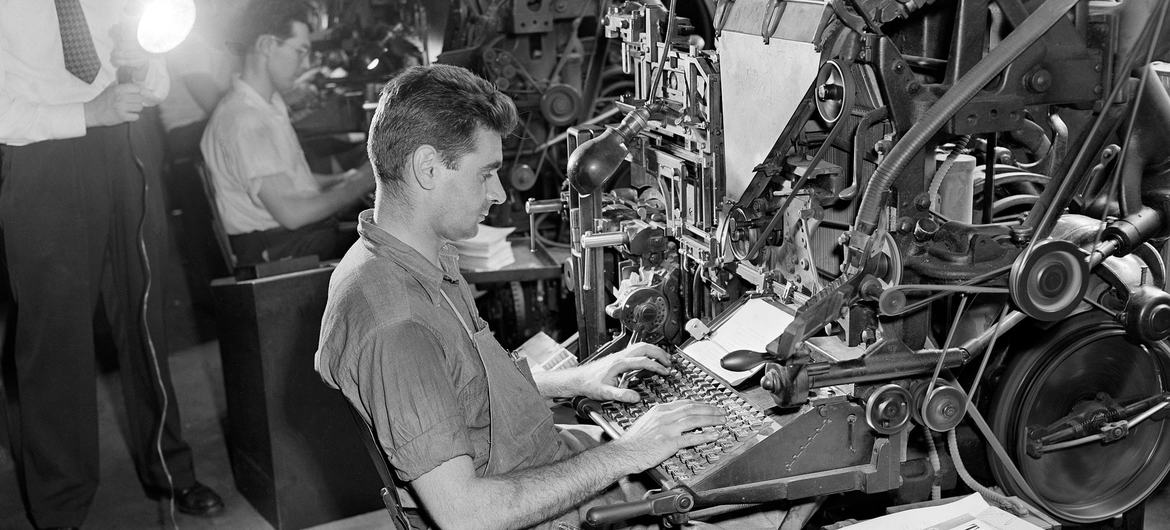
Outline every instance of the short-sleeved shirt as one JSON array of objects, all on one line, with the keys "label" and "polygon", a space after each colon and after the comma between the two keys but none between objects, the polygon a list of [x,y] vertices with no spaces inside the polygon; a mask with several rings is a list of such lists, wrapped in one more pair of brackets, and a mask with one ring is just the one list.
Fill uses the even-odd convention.
[{"label": "short-sleeved shirt", "polygon": [[450,459],[463,455],[471,456],[478,477],[485,475],[490,434],[489,397],[484,367],[468,334],[439,292],[447,294],[468,323],[480,322],[469,287],[458,272],[456,250],[448,245],[442,249],[438,266],[373,223],[371,209],[359,215],[358,239],[332,274],[314,366],[327,384],[340,390],[374,428],[383,449],[400,479],[410,482]]},{"label": "short-sleeved shirt", "polygon": [[236,77],[228,94],[222,99],[213,113],[204,132],[200,147],[208,170],[215,186],[217,207],[227,233],[233,235],[273,229],[281,226],[264,206],[258,195],[263,178],[283,173],[290,179],[294,190],[310,194],[320,192],[320,187],[312,174],[289,117],[288,110],[279,93],[274,92],[270,100],[266,100],[247,83]]}]

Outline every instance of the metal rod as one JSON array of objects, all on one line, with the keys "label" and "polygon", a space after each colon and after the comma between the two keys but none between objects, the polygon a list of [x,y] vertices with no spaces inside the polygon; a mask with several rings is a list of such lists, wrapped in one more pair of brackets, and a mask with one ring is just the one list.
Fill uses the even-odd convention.
[{"label": "metal rod", "polygon": [[[589,125],[593,125],[606,120],[620,112],[619,108],[615,106],[610,108],[598,115],[578,125],[580,126]],[[569,135],[568,130],[537,146],[533,152],[540,152],[558,143],[563,142]]]},{"label": "metal rod", "polygon": [[987,139],[985,155],[985,176],[983,184],[983,205],[982,220],[985,225],[994,222],[994,187],[995,165],[997,142],[997,133],[991,132]]}]

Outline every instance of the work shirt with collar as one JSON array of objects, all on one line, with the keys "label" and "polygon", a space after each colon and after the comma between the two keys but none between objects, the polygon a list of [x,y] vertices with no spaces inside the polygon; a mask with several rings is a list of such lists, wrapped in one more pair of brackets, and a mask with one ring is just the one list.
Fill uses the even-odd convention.
[{"label": "work shirt with collar", "polygon": [[[95,50],[102,66],[92,83],[87,83],[66,70],[55,3],[49,0],[0,0],[0,144],[19,146],[46,140],[82,137],[87,133],[83,104],[94,99],[117,79],[117,71],[110,61],[119,34],[117,27],[124,17],[129,0],[80,0]],[[149,100],[156,103],[166,97],[170,86],[163,55],[150,57],[145,79],[138,84],[144,89]]]},{"label": "work shirt with collar", "polygon": [[400,480],[411,481],[450,459],[463,455],[471,456],[478,476],[483,476],[488,459],[489,423],[488,390],[484,368],[470,338],[440,293],[446,293],[467,322],[483,327],[470,290],[458,271],[456,250],[448,244],[441,249],[439,267],[373,223],[372,209],[359,215],[359,240],[351,247],[332,275],[315,366],[325,382],[343,393],[373,427]]},{"label": "work shirt with collar", "polygon": [[214,110],[206,128],[200,146],[206,166],[212,177],[216,193],[216,203],[226,232],[231,236],[277,228],[281,226],[262,203],[258,194],[264,178],[281,174],[286,175],[292,183],[293,190],[310,194],[319,193],[320,186],[311,171],[290,119],[287,106],[277,91],[267,101],[252,87],[237,76],[233,80],[231,89]]}]

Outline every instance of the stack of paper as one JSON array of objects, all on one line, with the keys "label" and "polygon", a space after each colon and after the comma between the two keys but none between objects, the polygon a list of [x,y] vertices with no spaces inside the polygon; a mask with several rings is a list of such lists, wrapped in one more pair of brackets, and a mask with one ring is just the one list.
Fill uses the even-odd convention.
[{"label": "stack of paper", "polygon": [[510,242],[505,238],[515,229],[514,227],[500,228],[480,224],[477,235],[471,239],[452,242],[460,254],[460,268],[468,270],[495,270],[514,263],[515,259]]}]

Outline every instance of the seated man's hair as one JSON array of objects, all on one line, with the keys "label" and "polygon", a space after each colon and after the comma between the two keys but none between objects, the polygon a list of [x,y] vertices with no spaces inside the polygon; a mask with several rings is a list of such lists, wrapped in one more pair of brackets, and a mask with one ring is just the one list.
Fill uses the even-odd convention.
[{"label": "seated man's hair", "polygon": [[437,150],[444,165],[453,170],[461,156],[474,151],[477,128],[483,127],[503,135],[509,134],[519,124],[515,104],[491,83],[462,67],[438,64],[411,67],[387,83],[383,89],[369,132],[368,149],[375,174],[391,194],[398,193],[403,178],[402,169],[418,146],[431,145]]},{"label": "seated man's hair", "polygon": [[248,54],[261,36],[270,35],[280,39],[285,39],[291,36],[294,22],[301,22],[312,28],[311,24],[313,11],[308,3],[298,0],[251,0],[236,24],[236,29],[229,45],[241,55]]}]

